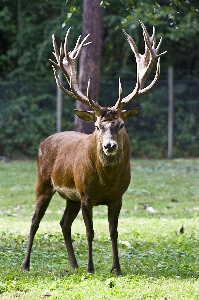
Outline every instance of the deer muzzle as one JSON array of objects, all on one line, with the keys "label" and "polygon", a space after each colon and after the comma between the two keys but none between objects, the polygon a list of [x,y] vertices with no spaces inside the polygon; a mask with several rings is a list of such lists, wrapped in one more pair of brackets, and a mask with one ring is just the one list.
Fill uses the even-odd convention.
[{"label": "deer muzzle", "polygon": [[109,141],[105,141],[103,144],[103,150],[105,154],[105,155],[110,156],[114,156],[116,154],[118,147],[118,145],[116,141],[110,140]]}]

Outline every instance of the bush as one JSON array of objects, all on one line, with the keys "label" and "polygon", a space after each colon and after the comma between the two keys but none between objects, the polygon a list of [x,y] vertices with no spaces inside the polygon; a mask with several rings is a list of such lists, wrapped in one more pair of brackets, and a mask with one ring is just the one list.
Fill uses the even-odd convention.
[{"label": "bush", "polygon": [[[24,84],[3,84],[4,88],[4,93],[0,92],[3,97],[1,102],[0,123],[0,155],[9,157],[25,155],[36,158],[38,146],[43,139],[56,132],[56,88],[54,84],[32,84],[26,83]],[[66,106],[64,111],[65,117],[64,127],[68,130],[71,130],[73,126],[73,118],[71,112],[71,104]]]}]

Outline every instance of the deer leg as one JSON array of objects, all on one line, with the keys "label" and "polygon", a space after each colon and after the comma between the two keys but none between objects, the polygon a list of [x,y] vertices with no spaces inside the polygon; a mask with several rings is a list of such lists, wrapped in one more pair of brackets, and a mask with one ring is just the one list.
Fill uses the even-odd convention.
[{"label": "deer leg", "polygon": [[121,208],[122,203],[120,200],[118,203],[114,203],[109,205],[108,208],[108,215],[109,227],[110,235],[112,246],[112,265],[111,272],[112,272],[118,275],[122,275],[122,273],[120,267],[118,252],[118,244],[117,246],[118,233],[117,229],[118,225],[118,219]]},{"label": "deer leg", "polygon": [[51,186],[47,186],[43,184],[39,184],[37,185],[36,194],[36,207],[35,212],[32,219],[32,223],[31,225],[27,248],[25,258],[22,264],[21,269],[24,270],[29,271],[30,265],[30,256],[32,248],[34,237],[39,227],[40,222],[43,217],[52,197],[55,192],[53,191]]},{"label": "deer leg", "polygon": [[71,238],[71,227],[74,220],[78,214],[80,210],[80,202],[73,202],[69,200],[67,200],[67,203],[65,211],[63,216],[60,222],[60,224],[64,238],[68,254],[71,267],[74,268],[78,268],[78,266],[74,252],[74,251]]},{"label": "deer leg", "polygon": [[86,202],[82,202],[82,207],[81,205],[83,217],[86,228],[86,233],[88,245],[88,259],[87,272],[90,273],[94,273],[94,268],[92,254],[92,243],[94,238],[94,234],[92,216],[92,207],[91,207],[86,203],[87,201]]}]

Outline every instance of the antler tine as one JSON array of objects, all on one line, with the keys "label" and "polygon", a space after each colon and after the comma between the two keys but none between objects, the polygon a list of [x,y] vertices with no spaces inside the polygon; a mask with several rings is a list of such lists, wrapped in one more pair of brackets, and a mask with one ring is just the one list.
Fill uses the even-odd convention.
[{"label": "antler tine", "polygon": [[118,97],[119,103],[120,103],[122,99],[122,87],[120,77],[119,79],[119,99]]},{"label": "antler tine", "polygon": [[155,28],[153,25],[153,33],[151,37],[149,35],[144,24],[140,21],[143,31],[143,35],[145,43],[145,55],[147,55],[149,51],[151,55],[151,59],[150,57],[151,61],[153,57],[158,57],[158,56],[155,52],[156,39],[155,38]]},{"label": "antler tine", "polygon": [[[54,50],[53,54],[55,57],[58,64],[59,58],[59,54],[56,43],[55,38],[53,33],[52,38],[53,46]],[[52,62],[56,65],[57,65],[53,60]]]},{"label": "antler tine", "polygon": [[151,55],[153,55],[157,58],[161,56],[167,52],[168,51],[164,51],[164,52],[159,54],[159,52],[158,54],[162,41],[162,37],[161,37],[157,47],[155,49],[156,44],[155,33],[155,28],[153,25],[153,33],[151,37],[149,35],[147,31],[145,26],[142,21],[140,21],[141,27],[142,25],[144,39],[146,44],[146,48],[151,52]]},{"label": "antler tine", "polygon": [[116,108],[114,109],[122,108],[121,102],[122,100],[122,87],[120,77],[119,80],[119,96],[117,101],[114,107]]},{"label": "antler tine", "polygon": [[58,52],[58,50],[54,35],[54,33],[52,36],[54,51],[53,53],[56,59],[57,63],[50,59],[49,59],[53,65],[55,67],[59,68],[64,74],[67,78],[68,81],[68,74],[65,74],[67,73],[63,71],[65,71],[63,67],[63,56],[64,58],[63,51],[63,47],[61,42],[60,47],[60,52]]},{"label": "antler tine", "polygon": [[[157,51],[158,53],[162,42],[162,37],[161,37],[157,47],[157,49],[156,47]],[[161,53],[160,52],[159,57],[167,53],[167,51],[165,51]]]},{"label": "antler tine", "polygon": [[90,92],[90,79],[88,80],[87,89],[87,96],[89,100],[91,99]]},{"label": "antler tine", "polygon": [[153,25],[153,33],[151,37],[149,35],[145,26],[142,21],[140,21],[141,27],[142,25],[144,39],[148,47],[149,46],[151,47],[152,42],[155,38],[155,28]]},{"label": "antler tine", "polygon": [[90,105],[96,112],[100,112],[101,108],[101,106],[96,102],[92,100],[90,93],[90,79],[88,80],[87,89],[87,95]]},{"label": "antler tine", "polygon": [[[86,35],[82,41],[79,46],[77,44],[77,48],[75,47],[74,51],[76,51],[76,53],[75,57],[76,59],[79,55],[82,48],[83,47],[88,45],[92,43],[91,41],[86,43],[85,45],[84,43],[86,40],[90,35],[90,33]],[[81,37],[80,35],[79,39]]]},{"label": "antler tine", "polygon": [[59,67],[62,72],[66,78],[71,89],[71,83],[70,85],[71,78],[70,78],[71,76],[67,70],[64,66],[64,61],[68,61],[64,58],[64,50],[61,42],[60,44],[60,48],[59,63]]},{"label": "antler tine", "polygon": [[138,49],[136,44],[131,36],[127,34],[125,30],[123,28],[122,30],[125,35],[126,35],[127,39],[128,42],[131,48],[135,55],[136,58],[137,56],[139,53],[138,54]]},{"label": "antler tine", "polygon": [[145,88],[144,88],[139,92],[138,96],[141,95],[142,95],[148,92],[155,84],[159,78],[160,74],[160,58],[159,56],[157,63],[156,73],[154,78],[152,82]]},{"label": "antler tine", "polygon": [[[90,83],[88,83],[88,94],[86,97],[79,88],[77,76],[77,62],[81,49],[92,42],[85,43],[86,40],[90,34],[89,34],[83,39],[80,44],[81,35],[77,40],[76,44],[73,50],[69,52],[68,49],[68,39],[71,27],[67,31],[65,38],[64,47],[60,44],[60,53],[58,51],[54,35],[53,36],[53,43],[54,51],[53,53],[55,57],[57,62],[50,59],[53,66],[56,82],[59,88],[65,93],[71,97],[91,107],[97,111],[102,107],[99,104],[92,100],[90,96]],[[65,76],[67,80],[70,87],[71,91],[68,90],[61,85],[61,82],[55,68],[59,68]]]},{"label": "antler tine", "polygon": [[157,46],[156,45],[155,34],[155,28],[153,25],[153,32],[151,38],[152,43],[153,41],[153,47]]},{"label": "antler tine", "polygon": [[65,69],[63,65],[64,55],[64,51],[62,43],[60,43],[60,50],[59,54],[58,63],[59,68],[65,76],[68,82],[69,82],[69,76]]},{"label": "antler tine", "polygon": [[[121,102],[120,106],[124,106],[125,105],[136,97],[144,94],[147,92],[154,86],[158,79],[160,74],[160,56],[164,55],[167,51],[165,51],[162,53],[158,53],[161,45],[162,39],[162,37],[160,40],[157,47],[156,46],[155,31],[155,27],[153,27],[153,32],[151,36],[149,36],[145,26],[142,21],[140,21],[143,31],[143,35],[145,43],[145,53],[142,55],[139,53],[136,45],[133,39],[123,30],[124,34],[127,36],[127,40],[129,43],[133,52],[134,52],[136,58],[137,68],[137,81],[136,86],[133,91],[133,92],[121,100]],[[157,67],[155,76],[152,82],[146,87],[144,87],[144,85],[146,81],[156,62],[157,60]]]},{"label": "antler tine", "polygon": [[62,86],[59,75],[58,75],[56,70],[54,66],[52,66],[56,82],[57,86],[65,93],[69,96],[75,99],[77,99],[75,95],[70,91],[69,91]]},{"label": "antler tine", "polygon": [[137,96],[138,96],[139,88],[140,88],[139,83],[139,79],[137,79],[136,87],[134,88],[133,92],[126,96],[125,98],[121,99],[120,106],[120,108],[122,108],[134,98]]},{"label": "antler tine", "polygon": [[157,46],[157,51],[159,52],[160,47],[162,42],[162,37],[161,37],[159,42]]},{"label": "antler tine", "polygon": [[74,55],[77,53],[78,49],[79,45],[80,47],[79,42],[81,38],[81,35],[80,35],[77,40],[76,43],[75,47],[74,48],[70,53],[70,57],[72,58],[76,58],[77,56]]},{"label": "antler tine", "polygon": [[64,45],[64,54],[67,59],[68,59],[68,38],[71,28],[71,26],[67,31],[65,38]]}]

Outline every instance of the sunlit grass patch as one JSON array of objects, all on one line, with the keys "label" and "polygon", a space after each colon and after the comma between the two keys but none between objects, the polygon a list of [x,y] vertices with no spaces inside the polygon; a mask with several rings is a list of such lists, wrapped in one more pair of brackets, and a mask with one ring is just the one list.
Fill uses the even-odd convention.
[{"label": "sunlit grass patch", "polygon": [[[87,244],[85,234],[85,227],[80,213],[74,223],[72,230],[73,242],[79,266],[78,271],[70,268],[64,242],[59,224],[65,205],[65,201],[58,196],[54,197],[36,235],[32,251],[30,272],[21,272],[20,267],[25,254],[31,220],[34,210],[34,193],[36,178],[36,162],[22,162],[0,163],[0,295],[0,299],[90,299],[129,299],[186,300],[199,299],[199,249],[198,245],[199,237],[199,206],[198,202],[199,160],[150,161],[146,160],[133,160],[131,165],[132,177],[131,183],[127,192],[124,196],[123,206],[119,220],[119,238],[118,242],[121,266],[123,273],[123,277],[118,277],[110,273],[112,258],[107,219],[107,208],[103,206],[94,208],[94,222],[95,238],[93,243],[94,261],[96,273],[92,275],[86,274],[87,254]],[[183,224],[185,233],[179,232]],[[154,210],[146,210],[149,205]]]}]

